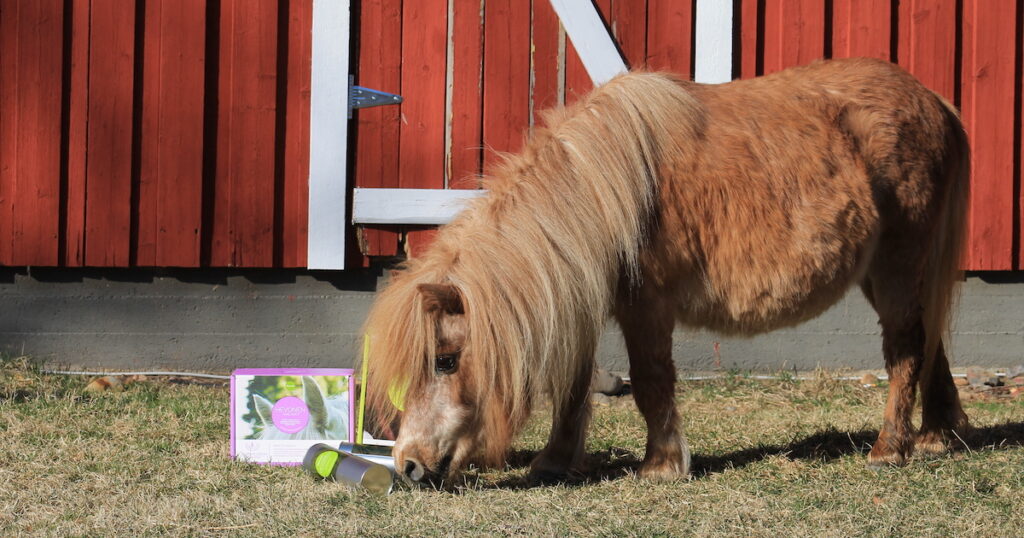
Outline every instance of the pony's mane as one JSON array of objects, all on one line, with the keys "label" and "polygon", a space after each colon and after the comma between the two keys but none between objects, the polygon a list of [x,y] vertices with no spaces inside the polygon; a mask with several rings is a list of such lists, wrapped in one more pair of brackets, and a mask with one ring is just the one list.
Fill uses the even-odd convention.
[{"label": "pony's mane", "polygon": [[535,129],[520,155],[508,156],[485,185],[491,192],[468,207],[450,224],[442,228],[431,248],[419,259],[410,260],[378,296],[365,325],[370,340],[368,400],[385,422],[395,416],[388,395],[389,389],[407,383],[411,393],[431,379],[436,335],[432,317],[424,311],[417,284],[444,283],[457,287],[464,304],[473,366],[459,375],[471,375],[480,405],[500,406],[509,419],[504,425],[485,419],[483,439],[505,444],[526,417],[537,392],[549,391],[556,404],[568,396],[574,380],[592,358],[621,277],[639,279],[638,258],[653,217],[660,165],[681,150],[674,137],[695,140],[703,122],[703,108],[678,80],[666,74],[634,73],[617,77],[571,107],[547,113],[546,128]]}]

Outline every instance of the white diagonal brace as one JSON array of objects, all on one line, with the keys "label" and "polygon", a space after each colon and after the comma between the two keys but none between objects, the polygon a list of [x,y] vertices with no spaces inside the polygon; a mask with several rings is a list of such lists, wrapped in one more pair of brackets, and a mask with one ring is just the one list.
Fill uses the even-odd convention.
[{"label": "white diagonal brace", "polygon": [[627,68],[597,9],[591,0],[550,0],[552,5],[572,43],[580,57],[587,72],[595,86],[601,85],[617,75],[626,72]]}]

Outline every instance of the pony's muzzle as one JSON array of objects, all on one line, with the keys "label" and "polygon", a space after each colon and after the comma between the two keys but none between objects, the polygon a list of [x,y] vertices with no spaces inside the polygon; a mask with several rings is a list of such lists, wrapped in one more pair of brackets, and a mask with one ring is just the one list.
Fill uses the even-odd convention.
[{"label": "pony's muzzle", "polygon": [[406,458],[402,473],[408,478],[415,482],[418,482],[423,479],[426,474],[425,466],[417,460],[413,458]]},{"label": "pony's muzzle", "polygon": [[402,464],[402,473],[409,482],[416,485],[437,488],[441,488],[446,479],[450,469],[452,458],[450,455],[444,457],[438,464],[437,469],[428,468],[417,459],[408,457],[404,458],[404,464]]}]

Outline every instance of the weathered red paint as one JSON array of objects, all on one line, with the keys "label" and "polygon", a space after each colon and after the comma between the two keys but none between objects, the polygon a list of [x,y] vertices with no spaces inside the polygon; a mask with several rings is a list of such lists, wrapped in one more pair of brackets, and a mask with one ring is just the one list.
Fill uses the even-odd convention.
[{"label": "weathered red paint", "polygon": [[[84,266],[171,266],[302,267],[306,262],[309,134],[308,130],[312,0],[181,0],[0,0],[0,265]],[[559,23],[548,1],[474,0],[364,0],[354,5],[353,33],[358,47],[353,70],[360,85],[405,95],[405,105],[357,111],[351,142],[354,184],[365,187],[473,188],[498,151],[515,151],[541,111],[587,90],[591,84],[570,43],[559,49]],[[1023,99],[1019,81],[1020,3],[964,0],[962,14],[952,0],[833,0],[739,0],[734,3],[736,75],[748,78],[825,56],[870,56],[893,59],[961,108],[974,146],[974,187],[968,269],[1022,269],[1019,188],[1021,143],[1015,144],[1015,100]],[[662,0],[596,0],[630,65],[692,74],[694,2]],[[361,230],[360,248],[370,257],[398,255],[403,245],[414,252],[429,243],[429,230],[381,226]]]}]

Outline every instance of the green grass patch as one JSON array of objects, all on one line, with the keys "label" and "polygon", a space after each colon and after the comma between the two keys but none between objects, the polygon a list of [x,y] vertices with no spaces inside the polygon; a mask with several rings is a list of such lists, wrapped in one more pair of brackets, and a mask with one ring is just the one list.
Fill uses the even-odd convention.
[{"label": "green grass patch", "polygon": [[228,387],[143,381],[128,385],[123,392],[92,394],[83,391],[88,379],[46,375],[25,359],[0,361],[0,530],[0,535],[306,535],[736,535],[769,536],[792,535],[1017,535],[1024,521],[1024,407],[1019,400],[973,402],[966,406],[978,433],[967,441],[970,448],[936,459],[915,458],[905,467],[872,471],[863,459],[878,430],[886,393],[885,387],[864,388],[854,381],[838,381],[820,372],[812,379],[756,380],[737,372],[717,380],[682,383],[677,400],[694,456],[693,480],[653,484],[634,477],[643,453],[646,429],[630,398],[616,398],[610,406],[596,407],[590,431],[586,472],[569,484],[530,488],[525,482],[526,465],[546,439],[549,419],[540,411],[515,443],[508,468],[469,472],[459,486],[444,492],[402,488],[385,498],[310,479],[297,469],[238,464],[228,459]]}]

